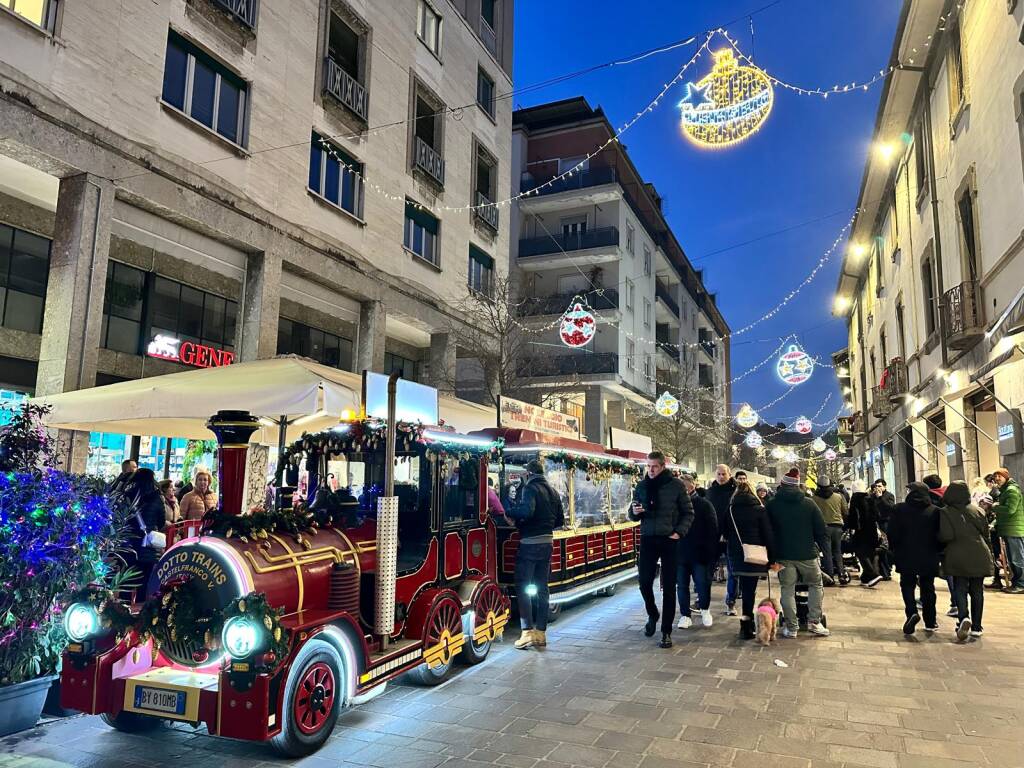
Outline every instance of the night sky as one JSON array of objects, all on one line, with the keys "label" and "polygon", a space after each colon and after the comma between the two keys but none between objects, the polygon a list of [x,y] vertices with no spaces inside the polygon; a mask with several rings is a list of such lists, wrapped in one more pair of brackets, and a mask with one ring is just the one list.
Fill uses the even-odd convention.
[{"label": "night sky", "polygon": [[[668,221],[695,267],[704,270],[705,282],[734,331],[765,314],[806,277],[849,220],[856,201],[882,86],[881,81],[869,91],[821,97],[801,96],[777,87],[774,108],[760,131],[742,144],[719,150],[699,150],[680,135],[677,105],[686,92],[682,83],[622,137],[623,142],[642,175],[662,193]],[[805,87],[824,87],[869,79],[887,66],[901,4],[900,0],[784,0],[753,15],[753,48],[749,15],[772,0],[641,0],[632,4],[614,0],[518,0],[516,11],[515,87],[519,89],[557,76],[680,40],[712,27],[724,26],[756,63],[781,80]],[[844,322],[831,318],[831,305],[840,265],[841,250],[803,291],[775,317],[732,339],[732,376],[736,376],[768,356],[788,333],[796,333],[807,352],[830,363],[830,353],[846,345]],[[640,111],[692,55],[698,43],[631,64],[609,68],[513,98],[517,108],[580,95],[602,108],[617,127]],[[761,415],[772,422],[814,415],[829,393],[833,395],[818,421],[834,418],[841,403],[832,369],[818,368],[813,378]],[[786,391],[770,364],[733,385],[733,404],[748,402],[758,408]],[[711,57],[703,56],[685,77],[697,81],[710,70]],[[715,51],[726,44],[719,36],[710,47]]]}]

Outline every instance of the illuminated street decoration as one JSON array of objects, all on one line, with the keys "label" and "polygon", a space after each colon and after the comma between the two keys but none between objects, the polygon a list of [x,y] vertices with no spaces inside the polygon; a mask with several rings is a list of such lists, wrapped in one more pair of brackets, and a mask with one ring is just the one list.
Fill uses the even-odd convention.
[{"label": "illuminated street decoration", "polygon": [[814,440],[812,444],[812,448],[815,452],[820,453],[826,449],[827,445],[821,437],[819,437]]},{"label": "illuminated street decoration", "polygon": [[559,332],[562,342],[567,346],[575,348],[586,346],[592,339],[596,332],[596,319],[592,312],[584,308],[581,302],[577,302],[563,314],[560,323]]},{"label": "illuminated street decoration", "polygon": [[662,416],[669,417],[675,416],[679,409],[679,400],[667,391],[661,394],[657,400],[655,406],[657,412]]},{"label": "illuminated street decoration", "polygon": [[686,84],[686,95],[680,103],[682,131],[691,142],[705,148],[715,148],[729,146],[747,138],[759,129],[772,109],[774,94],[772,82],[763,70],[753,66],[740,65],[731,49],[723,49],[714,53],[715,63],[710,74],[698,82]]},{"label": "illuminated street decoration", "polygon": [[846,444],[841,439],[837,441],[836,447],[836,451],[840,453],[845,453],[847,449]]},{"label": "illuminated street decoration", "polygon": [[809,434],[813,428],[813,424],[808,418],[801,416],[794,424],[794,430],[800,434]]},{"label": "illuminated street decoration", "polygon": [[779,357],[776,367],[777,372],[782,381],[792,386],[806,382],[812,375],[814,367],[814,360],[796,344],[791,344],[785,353]]},{"label": "illuminated street decoration", "polygon": [[775,459],[780,460],[786,457],[786,451],[783,447],[779,446],[775,446],[771,452],[771,456]]},{"label": "illuminated street decoration", "polygon": [[763,443],[763,438],[757,431],[751,430],[746,436],[744,441],[747,446],[754,449],[761,447]]},{"label": "illuminated street decoration", "polygon": [[793,463],[798,462],[799,458],[796,452],[791,450],[786,453],[785,458],[789,462]]},{"label": "illuminated street decoration", "polygon": [[833,461],[837,459],[837,454],[835,450],[828,448],[824,454],[824,458],[828,461]]},{"label": "illuminated street decoration", "polygon": [[744,404],[739,410],[736,417],[736,421],[739,426],[746,429],[756,426],[759,420],[759,414],[748,404]]}]

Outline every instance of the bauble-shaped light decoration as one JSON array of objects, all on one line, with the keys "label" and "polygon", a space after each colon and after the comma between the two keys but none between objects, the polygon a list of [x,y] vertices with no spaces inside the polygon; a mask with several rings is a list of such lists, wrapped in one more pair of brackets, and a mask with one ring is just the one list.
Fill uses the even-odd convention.
[{"label": "bauble-shaped light decoration", "polygon": [[786,352],[778,358],[776,365],[776,371],[784,383],[793,386],[806,382],[812,375],[814,368],[814,360],[796,344],[790,344]]},{"label": "bauble-shaped light decoration", "polygon": [[779,460],[783,459],[786,455],[786,451],[783,447],[779,446],[775,446],[771,451],[771,455],[774,459]]},{"label": "bauble-shaped light decoration", "polygon": [[792,463],[796,463],[799,459],[799,457],[795,451],[789,450],[784,457],[786,461]]},{"label": "bauble-shaped light decoration", "polygon": [[761,447],[763,443],[763,438],[757,431],[752,430],[747,433],[744,442],[750,448],[755,449]]},{"label": "bauble-shaped light decoration", "polygon": [[678,399],[670,393],[666,391],[659,396],[655,404],[656,411],[661,415],[666,417],[670,417],[674,416],[678,413],[680,405]]},{"label": "bauble-shaped light decoration", "polygon": [[824,458],[828,461],[835,461],[838,455],[834,449],[828,448],[824,454]]},{"label": "bauble-shaped light decoration", "polygon": [[774,94],[772,81],[765,72],[754,66],[740,65],[731,49],[725,48],[713,53],[715,62],[711,72],[697,83],[687,83],[686,95],[680,103],[682,131],[685,137],[702,148],[715,148],[727,146],[743,141],[759,129],[772,109]]},{"label": "bauble-shaped light decoration", "polygon": [[736,421],[739,426],[745,429],[749,429],[757,425],[759,421],[759,414],[748,404],[743,404],[736,415]]},{"label": "bauble-shaped light decoration", "polygon": [[824,440],[820,436],[812,442],[811,447],[815,452],[820,453],[826,450],[827,446]]},{"label": "bauble-shaped light decoration", "polygon": [[808,434],[812,431],[813,427],[811,420],[803,416],[802,416],[795,421],[794,426],[795,431],[801,434]]},{"label": "bauble-shaped light decoration", "polygon": [[596,318],[590,310],[585,308],[581,302],[576,302],[562,315],[559,327],[559,334],[562,342],[567,346],[574,348],[584,347],[592,340],[596,333]]}]

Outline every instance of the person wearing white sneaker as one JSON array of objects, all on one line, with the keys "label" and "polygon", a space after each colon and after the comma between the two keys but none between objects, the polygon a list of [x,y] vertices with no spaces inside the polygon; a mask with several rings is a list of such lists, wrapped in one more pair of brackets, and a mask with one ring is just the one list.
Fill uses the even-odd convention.
[{"label": "person wearing white sneaker", "polygon": [[696,493],[696,479],[688,473],[683,473],[680,478],[686,492],[689,496],[694,510],[694,520],[687,533],[678,542],[678,558],[676,588],[681,617],[677,626],[682,630],[693,627],[692,615],[693,605],[691,601],[690,584],[692,580],[697,599],[696,606],[700,612],[704,626],[711,626],[710,610],[711,592],[711,569],[717,556],[718,539],[717,516],[714,506]]},{"label": "person wearing white sneaker", "polygon": [[897,505],[889,521],[889,541],[897,570],[900,574],[900,585],[907,621],[919,614],[916,602],[917,592],[920,591],[921,611],[926,633],[937,630],[935,580],[938,576],[941,548],[939,541],[939,511],[933,502],[927,486],[920,482],[912,482],[907,485],[908,491],[905,501]]},{"label": "person wearing white sneaker", "polygon": [[821,637],[826,637],[830,636],[830,631],[822,623],[810,623],[809,621],[807,628],[810,634]]},{"label": "person wearing white sneaker", "polygon": [[782,638],[791,639],[796,639],[798,636],[798,629],[793,629],[784,625],[780,633]]},{"label": "person wearing white sneaker", "polygon": [[988,525],[985,512],[972,503],[970,492],[966,484],[960,481],[949,483],[944,499],[947,505],[940,509],[939,539],[945,545],[943,567],[953,586],[952,596],[956,607],[955,615],[958,620],[957,641],[964,642],[975,631],[981,632],[984,603],[984,578],[993,571],[994,565],[988,539]]}]

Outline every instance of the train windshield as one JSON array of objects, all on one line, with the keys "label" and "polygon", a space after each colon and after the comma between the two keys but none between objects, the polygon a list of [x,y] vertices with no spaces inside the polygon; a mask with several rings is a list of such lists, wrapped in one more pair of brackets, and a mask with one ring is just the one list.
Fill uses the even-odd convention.
[{"label": "train windshield", "polygon": [[[359,517],[376,517],[377,498],[385,492],[385,456],[382,451],[341,453],[333,455],[327,463],[326,476],[327,489],[340,499],[355,500],[358,505]],[[430,489],[429,475],[425,461],[418,454],[396,455],[395,474],[395,494],[399,499],[400,517],[423,519],[424,529],[429,525]]]}]

